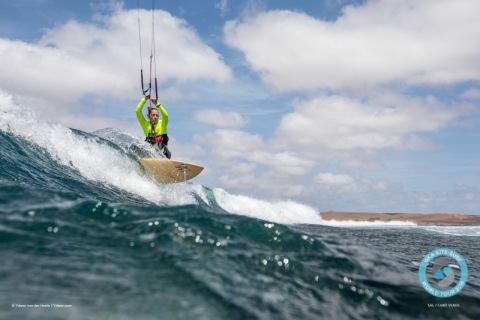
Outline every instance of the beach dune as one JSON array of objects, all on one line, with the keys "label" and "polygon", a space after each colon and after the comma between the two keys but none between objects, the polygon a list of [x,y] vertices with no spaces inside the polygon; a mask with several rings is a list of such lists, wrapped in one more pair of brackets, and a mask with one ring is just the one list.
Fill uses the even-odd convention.
[{"label": "beach dune", "polygon": [[393,221],[412,222],[420,226],[480,226],[480,215],[467,215],[459,214],[437,213],[427,214],[405,213],[381,213],[359,212],[345,212],[330,211],[326,212],[319,212],[323,220],[350,221],[348,220],[357,221],[368,221],[372,222],[377,221],[382,221],[386,222]]}]

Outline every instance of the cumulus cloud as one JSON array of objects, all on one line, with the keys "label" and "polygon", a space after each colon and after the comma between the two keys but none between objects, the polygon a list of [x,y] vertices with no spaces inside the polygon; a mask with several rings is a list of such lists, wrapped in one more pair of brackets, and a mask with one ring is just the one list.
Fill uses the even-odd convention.
[{"label": "cumulus cloud", "polygon": [[250,152],[257,150],[263,150],[265,146],[261,136],[257,134],[250,134],[246,132],[235,130],[218,129],[203,136],[195,135],[194,137],[197,142],[205,144],[211,147],[213,153],[222,158],[228,159],[229,158],[241,158],[246,156]]},{"label": "cumulus cloud", "polygon": [[243,175],[235,174],[225,174],[220,176],[218,180],[221,186],[224,187],[234,189],[250,189],[255,183],[258,180],[253,173],[248,173],[250,174],[241,174]]},{"label": "cumulus cloud", "polygon": [[266,193],[269,197],[276,196],[292,198],[290,197],[298,197],[312,189],[305,186],[303,182],[297,179],[293,179],[286,175],[272,170],[263,172],[255,172],[252,168],[252,172],[239,172],[235,170],[230,170],[221,175],[218,181],[222,187],[240,190],[258,198],[262,192]]},{"label": "cumulus cloud", "polygon": [[328,185],[346,185],[350,184],[354,182],[354,179],[348,175],[344,174],[321,173],[320,173],[313,179],[318,183]]},{"label": "cumulus cloud", "polygon": [[[197,164],[204,165],[204,163],[196,158],[205,154],[205,150],[203,149],[201,145],[196,144],[188,142],[184,142],[178,139],[171,135],[169,142],[169,147],[174,153],[176,159],[182,159],[182,161],[197,163]],[[208,170],[212,168],[206,168]]]},{"label": "cumulus cloud", "polygon": [[223,127],[238,128],[244,126],[250,120],[243,117],[237,112],[223,112],[219,110],[209,109],[203,109],[198,111],[194,115],[194,119],[199,122],[210,124],[219,127]]},{"label": "cumulus cloud", "polygon": [[[262,136],[237,130],[219,129],[201,136],[195,136],[198,142],[204,144],[211,149],[212,161],[222,173],[222,166],[231,167],[231,160],[239,160],[256,165],[250,171],[238,175],[225,171],[219,180],[223,186],[242,189],[268,187],[278,193],[288,193],[289,187],[294,184],[302,184],[302,179],[310,180],[308,174],[319,167],[331,165],[352,170],[378,170],[385,167],[381,162],[381,150],[430,150],[435,147],[433,143],[422,137],[423,133],[434,132],[448,126],[454,125],[464,111],[446,106],[432,97],[414,98],[388,92],[362,99],[342,96],[320,96],[306,100],[298,100],[294,102],[294,112],[284,115],[274,133],[272,139],[264,140]],[[368,190],[380,191],[391,187],[386,183],[366,178],[356,178],[344,174],[336,175],[327,173],[318,175],[313,179],[318,185],[319,190],[340,193],[359,193]],[[314,191],[299,188],[302,194]]]},{"label": "cumulus cloud", "polygon": [[479,90],[475,88],[470,88],[470,89],[461,94],[462,99],[463,98],[470,99],[480,99],[480,90]]},{"label": "cumulus cloud", "polygon": [[209,164],[216,167],[215,171],[219,175],[218,182],[220,186],[230,189],[234,189],[254,195],[259,196],[264,193],[270,196],[290,197],[299,196],[308,191],[303,182],[308,177],[308,173],[317,165],[317,161],[303,158],[294,153],[283,150],[275,150],[269,142],[265,142],[260,135],[237,130],[218,129],[213,132],[195,136],[196,141],[210,148]]},{"label": "cumulus cloud", "polygon": [[[406,1],[373,0],[357,5],[345,6],[338,18],[332,21],[323,20],[298,11],[278,10],[248,10],[242,18],[227,22],[224,26],[225,41],[232,48],[240,50],[249,66],[273,92],[307,92],[308,96],[293,101],[293,112],[283,115],[271,139],[265,141],[261,136],[240,159],[258,164],[256,171],[238,178],[230,173],[223,176],[223,183],[228,184],[227,177],[237,181],[233,185],[260,190],[266,184],[273,190],[287,192],[288,186],[314,180],[314,184],[306,189],[299,188],[301,196],[317,194],[325,195],[354,194],[398,190],[398,185],[358,175],[361,170],[377,170],[386,168],[380,160],[391,150],[434,150],[437,146],[426,137],[447,127],[464,124],[467,118],[476,112],[471,105],[447,102],[425,95],[414,97],[415,93],[422,92],[421,86],[441,85],[480,80],[480,67],[477,62],[480,51],[480,21],[476,16],[480,3],[464,0],[455,2],[444,0]],[[322,172],[309,179],[308,175],[322,165],[334,170],[346,170],[350,174]],[[237,157],[236,146],[229,144],[232,149],[220,152],[214,148],[217,155]],[[478,99],[478,89],[472,88],[459,97],[467,99]],[[292,163],[296,170],[283,169],[281,163]],[[402,89],[416,87],[406,95],[401,94]],[[258,171],[266,165],[266,172]],[[396,93],[387,88],[394,88]]]},{"label": "cumulus cloud", "polygon": [[279,126],[276,131],[276,135],[284,139],[275,139],[293,146],[298,146],[298,150],[307,148],[317,150],[337,150],[350,151],[358,149],[376,150],[387,149],[427,149],[432,148],[432,144],[417,134],[423,132],[432,132],[448,125],[452,125],[458,115],[455,111],[447,108],[441,103],[430,97],[424,98],[410,98],[398,95],[384,95],[367,99],[357,99],[339,96],[324,96],[306,101],[298,101],[295,105],[295,112],[283,116]]},{"label": "cumulus cloud", "polygon": [[344,7],[340,16],[333,22],[321,20],[300,12],[280,10],[259,13],[226,23],[224,29],[225,40],[228,45],[243,52],[251,68],[260,74],[264,82],[279,91],[308,90],[322,88],[339,89],[347,87],[360,88],[398,82],[409,84],[449,84],[471,80],[480,80],[480,66],[477,59],[480,54],[480,21],[477,14],[480,10],[480,2],[472,0],[427,0],[423,1],[411,0],[394,1],[388,0],[375,0],[364,4]]},{"label": "cumulus cloud", "polygon": [[381,169],[385,167],[378,159],[367,159],[363,160],[352,158],[352,159],[341,161],[338,164],[340,168],[355,168],[367,170],[376,170]]},{"label": "cumulus cloud", "polygon": [[221,0],[221,1],[216,4],[215,3],[215,8],[220,10],[222,18],[224,16],[225,16],[228,11],[228,4],[227,0]]},{"label": "cumulus cloud", "polygon": [[[130,98],[140,92],[140,64],[137,10],[126,10],[117,5],[110,15],[95,15],[93,22],[80,22],[71,20],[46,31],[41,39],[34,43],[4,39],[0,39],[0,87],[10,92],[26,94],[62,103],[69,102],[70,108],[88,93],[105,96],[114,96],[119,99]],[[224,63],[221,56],[202,41],[194,30],[183,20],[175,17],[164,11],[155,10],[156,40],[156,63],[158,70],[157,76],[160,84],[170,79],[181,81],[192,81],[200,79],[222,82],[228,81],[232,78],[231,70]],[[139,10],[142,23],[143,64],[145,83],[149,77],[149,61],[151,30],[151,11]]]},{"label": "cumulus cloud", "polygon": [[311,168],[315,165],[315,162],[311,160],[301,158],[294,154],[287,152],[268,152],[259,150],[261,151],[255,151],[249,154],[245,158],[256,163],[267,165],[272,167],[281,172],[291,175],[303,175],[309,172]]},{"label": "cumulus cloud", "polygon": [[328,191],[332,193],[363,193],[370,192],[374,191],[379,192],[392,190],[398,188],[398,187],[391,185],[384,181],[379,181],[371,179],[365,178],[357,178],[347,174],[319,173],[313,178],[314,182],[318,184],[323,191]]},{"label": "cumulus cloud", "polygon": [[227,159],[242,159],[257,164],[265,165],[281,173],[291,175],[303,175],[307,173],[316,165],[315,161],[308,159],[304,159],[293,153],[282,150],[278,151],[273,150],[270,145],[265,143],[260,135],[234,130],[219,129],[214,132],[208,133],[204,136],[195,135],[195,139],[200,143],[208,145],[211,149],[212,153],[219,157],[218,161],[220,165]]}]

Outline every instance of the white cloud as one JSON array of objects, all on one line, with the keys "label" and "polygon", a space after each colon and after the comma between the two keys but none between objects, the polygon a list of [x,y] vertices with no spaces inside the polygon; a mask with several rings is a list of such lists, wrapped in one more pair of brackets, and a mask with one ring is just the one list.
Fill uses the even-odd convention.
[{"label": "white cloud", "polygon": [[462,98],[471,99],[480,99],[480,90],[479,90],[475,88],[471,88],[463,93],[461,95]]},{"label": "white cloud", "polygon": [[254,184],[255,186],[256,180],[255,176],[252,172],[251,174],[244,174],[240,175],[236,174],[232,175],[232,174],[221,175],[218,180],[221,186],[228,188],[235,189],[251,189]]},{"label": "white cloud", "polygon": [[227,0],[219,0],[221,1],[216,4],[215,3],[215,8],[220,10],[222,17],[228,12],[228,5]]},{"label": "white cloud", "polygon": [[[480,22],[475,13],[480,10],[480,3],[466,0],[456,1],[372,0],[359,5],[347,6],[335,21],[325,21],[297,11],[277,10],[273,11],[249,10],[242,19],[227,22],[224,27],[224,36],[227,44],[243,53],[248,64],[274,92],[309,91],[309,97],[293,101],[294,111],[283,116],[271,139],[258,138],[259,144],[253,143],[251,148],[240,155],[231,151],[239,147],[232,144],[222,145],[230,151],[220,151],[212,145],[215,154],[224,160],[226,156],[237,157],[258,165],[255,171],[238,178],[231,172],[223,174],[222,183],[243,188],[252,192],[265,190],[274,194],[288,194],[289,187],[313,181],[307,189],[298,188],[298,198],[332,200],[338,205],[343,206],[342,198],[365,206],[368,202],[362,195],[380,192],[390,192],[383,205],[391,206],[402,202],[401,197],[394,194],[401,188],[394,182],[386,182],[395,172],[382,172],[386,178],[362,177],[361,170],[377,170],[389,168],[380,162],[392,150],[433,150],[437,146],[426,137],[447,127],[465,124],[476,111],[472,105],[441,101],[431,96],[414,97],[401,94],[402,90],[418,85],[429,86],[480,80],[480,67],[477,62],[480,51]],[[323,172],[312,178],[307,175],[322,165],[324,170],[345,170],[349,173],[336,174]],[[462,98],[477,99],[477,88],[463,93]],[[292,170],[282,167],[283,163],[292,164]],[[396,87],[396,94],[385,88]]]},{"label": "white cloud", "polygon": [[214,125],[219,127],[223,127],[238,128],[244,126],[250,120],[243,117],[237,112],[223,112],[219,110],[209,109],[204,109],[197,111],[194,115],[194,120],[205,123]]},{"label": "white cloud", "polygon": [[283,173],[291,175],[304,175],[309,172],[312,167],[314,167],[315,163],[313,160],[303,159],[294,154],[287,152],[279,152],[273,153],[260,150],[256,150],[258,151],[250,152],[244,157],[249,160],[259,164],[263,164],[271,167]]},{"label": "white cloud", "polygon": [[304,149],[313,150],[335,150],[352,151],[358,149],[374,150],[389,149],[428,149],[432,147],[430,143],[416,133],[436,131],[445,126],[454,124],[455,120],[458,115],[455,110],[450,110],[431,97],[425,99],[417,98],[413,99],[398,95],[385,94],[380,96],[367,99],[356,99],[338,96],[324,96],[295,104],[295,112],[285,115],[276,131],[276,136],[283,138],[275,140],[300,150]]},{"label": "white cloud", "polygon": [[400,81],[409,84],[448,84],[471,80],[480,80],[480,66],[477,61],[480,54],[480,21],[477,14],[480,10],[480,2],[469,0],[452,1],[448,0],[378,0],[359,5],[345,7],[340,17],[332,22],[320,20],[299,12],[278,10],[258,13],[240,20],[230,21],[224,27],[225,38],[228,45],[243,52],[252,69],[260,74],[264,82],[279,91],[306,90],[321,88],[337,89],[346,87],[361,88]]},{"label": "white cloud", "polygon": [[258,197],[264,194],[270,197],[288,197],[288,198],[301,196],[311,191],[311,187],[307,188],[304,184],[304,178],[296,179],[292,179],[290,175],[281,173],[277,172],[279,171],[272,170],[261,172],[255,171],[253,167],[251,172],[241,172],[236,170],[237,166],[231,166],[228,171],[221,175],[218,181],[219,181],[220,186],[231,189],[241,190],[253,196]]},{"label": "white cloud", "polygon": [[256,164],[252,163],[240,163],[235,165],[235,171],[240,174],[249,174],[255,171],[256,167]]},{"label": "white cloud", "polygon": [[[202,146],[197,144],[186,142],[181,141],[177,139],[173,136],[170,136],[169,144],[169,148],[172,154],[175,159],[180,159],[183,161],[189,162],[196,163],[200,165],[204,165],[203,161],[195,160],[199,155],[204,155],[205,151]],[[209,169],[206,165],[205,171]],[[204,174],[204,172],[201,173]]]},{"label": "white cloud", "polygon": [[327,185],[346,185],[354,183],[354,179],[348,175],[344,174],[321,173],[320,173],[313,179],[317,182],[317,183]]},{"label": "white cloud", "polygon": [[[273,194],[283,195],[288,194],[292,185],[303,185],[304,181],[310,180],[309,173],[320,166],[334,166],[359,170],[378,170],[386,167],[381,162],[382,150],[433,149],[433,144],[420,135],[427,132],[435,132],[447,126],[455,124],[459,116],[464,115],[462,109],[448,108],[432,97],[420,98],[412,98],[396,94],[385,93],[361,99],[336,96],[320,96],[310,100],[294,102],[294,112],[283,116],[272,138],[266,141],[259,135],[237,130],[219,129],[201,136],[196,136],[197,141],[210,148],[212,157],[209,162],[215,166],[220,176],[219,182],[225,187],[246,190],[267,190]],[[357,178],[343,174],[338,176],[326,173],[318,175],[313,179],[318,183],[317,190],[332,192],[336,194],[355,194],[370,191],[390,190],[391,184],[367,178]],[[230,169],[236,166],[232,161],[245,161],[249,164],[254,164],[248,172],[236,173]],[[306,189],[298,188],[302,196],[315,193],[313,188]]]},{"label": "white cloud", "polygon": [[[125,10],[117,5],[111,15],[95,15],[95,23],[85,23],[72,20],[48,30],[38,42],[30,43],[0,38],[0,87],[10,92],[40,97],[53,102],[60,102],[69,108],[78,106],[80,98],[88,94],[106,96],[124,99],[140,95],[140,62],[137,14],[137,10]],[[186,21],[177,18],[164,11],[155,10],[156,40],[156,54],[157,76],[160,84],[169,79],[181,81],[190,81],[200,79],[224,82],[232,78],[231,70],[225,65],[220,55],[204,43]],[[144,79],[148,83],[149,73],[149,61],[151,30],[151,12],[144,10],[140,10],[142,26],[142,39]]]},{"label": "white cloud", "polygon": [[199,94],[195,92],[186,93],[182,92],[179,88],[175,87],[170,87],[163,90],[159,89],[159,95],[158,100],[163,103],[165,101],[171,102],[174,101],[198,101],[200,98]]},{"label": "white cloud", "polygon": [[320,188],[327,192],[336,194],[337,193],[349,194],[354,193],[380,192],[398,189],[398,187],[393,186],[384,181],[379,181],[366,178],[356,178],[350,175],[346,174],[318,173],[314,178],[314,182],[318,184]]},{"label": "white cloud", "polygon": [[265,146],[260,135],[256,134],[250,134],[246,132],[235,130],[219,129],[215,131],[207,134],[205,136],[195,135],[194,138],[198,143],[206,144],[212,148],[212,152],[222,158],[244,158],[251,152],[259,150],[263,150]]},{"label": "white cloud", "polygon": [[235,130],[228,130],[220,129],[213,132],[209,133],[202,137],[198,135],[194,137],[199,143],[203,143],[211,147],[212,153],[216,155],[220,158],[219,163],[220,165],[224,164],[226,159],[242,159],[257,164],[265,165],[283,174],[294,175],[303,175],[309,172],[315,166],[316,162],[308,159],[303,159],[293,153],[285,151],[275,152],[269,145],[265,144],[260,135],[253,135],[246,132]]},{"label": "white cloud", "polygon": [[339,163],[339,167],[342,168],[357,168],[367,170],[377,170],[385,167],[384,166],[378,159],[358,160],[360,159],[348,159],[350,160],[340,161]]}]

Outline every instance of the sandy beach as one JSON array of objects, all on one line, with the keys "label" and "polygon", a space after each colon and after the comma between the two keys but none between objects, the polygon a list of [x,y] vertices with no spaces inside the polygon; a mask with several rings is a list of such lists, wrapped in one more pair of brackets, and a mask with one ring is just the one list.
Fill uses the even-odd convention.
[{"label": "sandy beach", "polygon": [[358,221],[386,221],[384,222],[394,221],[412,222],[420,226],[480,226],[480,215],[467,215],[459,214],[437,213],[427,214],[405,213],[381,213],[359,212],[342,212],[331,211],[327,212],[321,212],[320,215],[324,220],[349,221],[347,220]]}]

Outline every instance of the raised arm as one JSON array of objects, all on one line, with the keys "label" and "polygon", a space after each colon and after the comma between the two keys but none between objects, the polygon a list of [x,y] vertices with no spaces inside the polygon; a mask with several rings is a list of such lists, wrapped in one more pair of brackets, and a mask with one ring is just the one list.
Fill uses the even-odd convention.
[{"label": "raised arm", "polygon": [[149,134],[148,133],[149,127],[149,121],[143,116],[142,111],[143,107],[147,101],[149,96],[146,95],[146,96],[141,99],[137,106],[135,111],[136,113],[137,118],[144,131],[145,135]]}]

